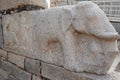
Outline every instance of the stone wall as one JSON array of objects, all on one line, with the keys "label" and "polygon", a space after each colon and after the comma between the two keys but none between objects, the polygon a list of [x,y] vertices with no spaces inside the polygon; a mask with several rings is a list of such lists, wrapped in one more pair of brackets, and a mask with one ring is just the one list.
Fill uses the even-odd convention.
[{"label": "stone wall", "polygon": [[[44,0],[40,2],[39,1],[31,0],[20,0],[17,2],[14,0],[1,0],[0,3],[2,3],[0,6],[0,80],[111,80],[119,80],[120,78],[118,79],[119,73],[109,73],[108,75],[107,71],[111,65],[114,58],[118,50],[116,44],[116,34],[112,36],[112,41],[111,39],[111,35],[109,36],[110,40],[106,40],[107,35],[105,36],[101,34],[95,34],[94,32],[90,32],[86,29],[86,33],[80,33],[76,31],[75,30],[74,32],[72,27],[68,28],[66,32],[65,31],[64,36],[68,34],[70,35],[64,39],[68,39],[67,40],[64,45],[61,40],[63,39],[63,34],[62,37],[58,33],[59,30],[61,33],[61,28],[57,27],[53,28],[54,25],[55,26],[61,26],[60,22],[62,21],[65,25],[63,28],[67,25],[72,26],[68,24],[71,16],[71,14],[69,17],[69,10],[74,6],[69,6],[69,8],[57,8],[45,9],[47,4]],[[68,5],[77,3],[75,2],[77,1],[70,0],[51,0],[51,6]],[[101,52],[103,47],[106,53],[107,49],[108,50],[112,52],[115,51],[114,54],[106,54]],[[112,31],[116,33],[116,32],[108,22],[108,25],[110,25],[110,29],[106,28],[108,31]],[[70,41],[74,40],[75,38],[75,44],[66,44]],[[56,36],[60,36],[60,40],[51,37]],[[69,29],[73,33],[72,36],[69,32]],[[64,54],[64,47],[66,51],[67,50],[65,53],[70,53],[68,54]],[[72,61],[76,60],[77,64]],[[65,24],[64,21],[68,21],[67,20],[69,21]],[[46,32],[43,34],[44,29],[45,29]],[[102,40],[102,37],[105,38],[105,40]],[[66,12],[59,12],[63,10]],[[66,68],[65,63],[67,63],[67,67]],[[101,20],[100,24],[103,24]],[[95,30],[99,30],[97,27]],[[45,41],[49,43],[45,44]],[[74,52],[74,48],[77,50]],[[47,30],[45,28],[49,28]],[[90,34],[86,34],[88,33],[88,31]],[[43,38],[45,35],[45,39]],[[51,29],[50,27],[52,27],[52,30]],[[75,54],[74,56],[73,51]],[[107,20],[106,17],[105,20]],[[25,3],[27,4],[22,4]],[[4,6],[7,5],[9,6]],[[41,10],[44,9],[46,10]],[[103,29],[102,27],[101,30]],[[64,28],[63,31],[65,30]],[[52,32],[54,33],[49,33]],[[106,43],[105,45],[103,44]],[[43,50],[44,52],[41,51]],[[77,67],[75,66],[78,65]]]},{"label": "stone wall", "polygon": [[[0,80],[90,80],[88,79],[92,80],[109,80],[109,76],[116,75],[115,73],[110,74],[105,76],[103,75],[104,76],[99,75],[95,75],[87,73],[87,76],[86,73],[77,73],[69,71],[62,67],[59,67],[55,65],[47,63],[44,62],[39,60],[30,58],[23,56],[17,55],[13,53],[8,52],[4,50],[0,49]],[[114,79],[116,80],[116,78]],[[92,79],[91,78],[92,76]]]}]

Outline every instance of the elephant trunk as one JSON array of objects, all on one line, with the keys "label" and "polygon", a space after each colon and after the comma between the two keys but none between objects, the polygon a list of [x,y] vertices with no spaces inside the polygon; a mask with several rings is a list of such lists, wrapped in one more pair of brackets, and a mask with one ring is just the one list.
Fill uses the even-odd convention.
[{"label": "elephant trunk", "polygon": [[116,31],[115,33],[111,32],[100,32],[102,33],[94,34],[98,37],[104,39],[109,39],[107,40],[114,39],[119,39],[120,37],[118,33]]}]

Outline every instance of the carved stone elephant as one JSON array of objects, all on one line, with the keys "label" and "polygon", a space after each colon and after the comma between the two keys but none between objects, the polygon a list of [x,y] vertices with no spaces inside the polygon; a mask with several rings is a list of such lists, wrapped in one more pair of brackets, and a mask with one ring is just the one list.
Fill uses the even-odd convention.
[{"label": "carved stone elephant", "polygon": [[36,34],[40,44],[40,42],[43,42],[39,45],[41,45],[41,50],[42,48],[43,52],[48,50],[46,48],[50,42],[54,41],[58,41],[61,43],[63,50],[64,60],[64,64],[63,66],[67,69],[80,72],[78,64],[75,57],[76,51],[75,40],[74,33],[76,32],[91,35],[95,36],[102,39],[112,40],[110,39],[116,40],[118,36],[118,34],[110,23],[105,14],[97,5],[91,2],[81,2],[76,5],[67,6],[61,7],[52,8],[44,11],[38,12],[41,15],[36,17],[36,21],[34,22],[40,23],[35,26],[37,26],[35,31],[37,31]]},{"label": "carved stone elephant", "polygon": [[[20,15],[15,14],[13,18],[13,16],[8,18],[8,20],[5,19],[9,16],[9,14],[7,17],[3,17],[4,34],[5,41],[4,48],[8,50],[10,47],[9,51],[13,51],[18,52],[18,51],[14,51],[19,48],[19,53],[20,52],[24,55],[26,54],[22,53],[21,49],[23,49],[24,53],[27,49],[27,51],[31,51],[31,53],[35,53],[35,51],[40,54],[44,54],[49,51],[49,44],[56,42],[60,42],[61,45],[63,50],[64,63],[61,65],[66,69],[78,72],[83,72],[81,71],[89,72],[93,72],[99,74],[105,74],[109,68],[116,54],[113,54],[118,52],[117,43],[116,43],[118,35],[118,34],[110,23],[105,14],[97,5],[93,3],[88,1],[84,2],[81,2],[75,5],[56,7],[44,10],[39,11],[33,11],[29,12],[29,14],[26,12],[22,12],[25,14],[18,14]],[[75,44],[77,39],[76,35],[84,34],[91,37],[91,41],[87,41],[86,39],[90,40],[88,39],[90,38],[84,38],[85,42],[81,42],[80,47],[82,43],[86,43],[84,48],[79,49],[78,53],[75,49],[79,47]],[[13,21],[14,24],[11,25],[7,23],[11,23]],[[9,19],[9,22],[4,23],[4,21],[8,21]],[[108,52],[112,53],[112,54],[107,54]],[[17,23],[16,20],[20,20]],[[84,51],[88,51],[85,54]],[[16,27],[17,25],[21,27]],[[13,26],[14,28],[16,30],[13,30]],[[77,57],[77,54],[81,54],[79,55]],[[33,44],[35,44],[34,46],[33,48]],[[34,48],[34,52],[32,50]],[[20,35],[18,33],[19,31]],[[111,45],[113,46],[108,46]]]}]

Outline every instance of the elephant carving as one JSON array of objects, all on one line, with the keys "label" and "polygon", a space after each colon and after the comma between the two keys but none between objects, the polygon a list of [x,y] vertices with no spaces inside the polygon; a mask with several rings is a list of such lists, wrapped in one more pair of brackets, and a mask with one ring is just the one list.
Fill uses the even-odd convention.
[{"label": "elephant carving", "polygon": [[[42,51],[44,48],[44,51],[47,45],[48,45],[48,41],[51,40],[57,40],[61,43],[63,50],[64,60],[64,64],[63,66],[67,69],[80,72],[78,64],[75,57],[76,50],[74,33],[76,32],[91,35],[96,36],[96,37],[104,39],[109,40],[111,39],[116,40],[118,36],[118,34],[110,23],[105,14],[97,5],[91,2],[81,2],[76,5],[67,6],[63,7],[58,7],[49,9],[45,11],[38,13],[40,14],[39,19],[40,20],[36,20],[40,22],[41,23],[36,25],[41,27],[36,27],[36,32],[38,40],[40,40],[39,44],[41,41],[42,43]],[[45,27],[42,27],[43,26]]]},{"label": "elephant carving", "polygon": [[[61,45],[63,50],[63,57],[64,61],[62,65],[66,69],[78,72],[83,72],[81,71],[89,72],[93,72],[97,74],[105,74],[109,68],[116,54],[113,54],[118,52],[117,44],[116,42],[118,37],[118,33],[116,31],[110,23],[105,14],[95,3],[88,1],[84,1],[86,2],[79,2],[78,4],[74,5],[50,8],[45,10],[32,11],[28,13],[24,12],[18,13],[13,16],[9,16],[9,15],[3,17],[4,34],[5,40],[4,48],[10,51],[14,51],[19,49],[19,53],[20,52],[24,55],[21,50],[22,48],[24,52],[25,50],[30,51],[35,54],[35,52],[41,57],[40,53],[41,54],[45,54],[48,50],[49,52],[49,43],[52,42],[60,42]],[[85,34],[79,38],[82,42],[81,37],[85,38],[81,44],[85,43],[87,43],[83,45],[88,45],[82,49],[77,49],[80,51],[76,52],[77,45],[76,47],[76,39],[75,35],[79,35],[80,34]],[[11,26],[10,23],[13,21],[14,22]],[[91,40],[92,41],[88,40],[90,35]],[[75,55],[79,54],[82,56],[77,56]],[[107,54],[108,52],[113,53],[111,54]],[[87,35],[88,37],[84,37],[84,35]],[[112,54],[113,57],[109,58]],[[17,18],[20,21],[16,21]],[[88,51],[87,50],[89,51],[84,53],[84,51]],[[111,45],[115,47],[108,46]],[[12,37],[10,39],[9,35],[10,36]],[[88,60],[87,62],[84,60]],[[13,29],[14,26],[14,31]],[[87,56],[84,55],[86,54]]]}]

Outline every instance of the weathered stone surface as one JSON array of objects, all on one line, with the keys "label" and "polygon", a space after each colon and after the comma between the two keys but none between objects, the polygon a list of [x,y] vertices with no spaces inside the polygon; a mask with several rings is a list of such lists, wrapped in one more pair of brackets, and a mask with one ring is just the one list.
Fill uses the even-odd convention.
[{"label": "weathered stone surface", "polygon": [[[4,30],[5,43],[4,48],[9,51],[11,51],[15,53],[23,55],[28,57],[40,59],[47,62],[59,65],[62,65],[63,63],[63,59],[62,48],[60,42],[52,41],[48,41],[50,42],[45,44],[47,45],[45,47],[43,47],[42,46],[39,48],[40,45],[38,44],[44,43],[39,40],[39,31],[41,29],[37,29],[40,24],[37,24],[39,20],[40,19],[42,20],[43,15],[45,14],[43,13],[47,14],[45,13],[51,10],[45,10],[45,12],[44,11],[36,11],[24,12],[13,15],[9,15],[3,16],[3,25],[5,26],[6,24],[6,20],[10,25],[9,24],[8,29],[7,28],[7,26],[5,29],[5,27],[4,28],[5,32]],[[44,23],[45,26],[45,24],[49,25],[50,24]],[[47,16],[46,16],[43,19],[45,18],[46,20]],[[45,39],[41,41],[46,41]],[[48,45],[49,45],[48,48],[46,48],[47,46]],[[44,50],[41,50],[41,48],[42,47],[42,48]],[[56,19],[54,18],[55,20],[53,21],[56,21]],[[34,20],[35,18],[35,22],[33,22]],[[42,36],[42,34],[40,33],[41,35],[40,36]],[[24,21],[22,20],[23,18],[24,20]],[[51,21],[51,19],[48,20]],[[55,22],[51,23],[54,24],[54,23]],[[56,23],[54,26],[56,25],[57,27]],[[11,31],[14,30],[14,32]],[[19,29],[20,31],[20,32],[18,31]],[[50,14],[52,15],[52,13]],[[54,14],[56,14],[55,12]],[[20,16],[21,14],[21,18]],[[50,17],[52,18],[52,16]],[[37,18],[38,16],[39,18]],[[16,21],[15,19],[16,17]],[[9,22],[10,19],[10,23]],[[14,25],[14,29],[13,27]],[[6,31],[6,29],[8,30]],[[37,35],[36,33],[37,31]],[[10,32],[10,36],[9,34]],[[42,15],[39,15],[40,14]],[[20,20],[22,21],[19,21]],[[37,20],[37,23],[36,22]],[[4,24],[5,22],[5,25]],[[20,24],[22,25],[19,25]],[[16,27],[17,26],[19,27]],[[36,26],[38,27],[35,27]]]},{"label": "weathered stone surface", "polygon": [[32,80],[43,80],[39,77],[34,75],[32,76]]},{"label": "weathered stone surface", "polygon": [[99,75],[88,73],[83,73],[85,72],[81,73],[76,73],[72,72],[60,67],[54,65],[43,63],[42,64],[42,76],[44,76],[49,79],[52,80],[120,80],[120,73],[114,72],[107,74],[103,75]]},{"label": "weathered stone surface", "polygon": [[4,80],[6,79],[2,76],[0,76],[0,80]]},{"label": "weathered stone surface", "polygon": [[3,48],[3,34],[2,25],[2,21],[1,23],[2,19],[1,21],[2,17],[2,15],[0,13],[0,48]]},{"label": "weathered stone surface", "polygon": [[51,8],[46,10],[38,11],[23,12],[11,15],[5,15],[2,17],[3,21],[2,20],[4,31],[4,49],[9,51],[29,57],[30,57],[42,60],[42,61],[60,66],[64,66],[64,68],[72,71],[79,72],[84,72],[100,74],[106,74],[112,63],[115,57],[118,53],[117,40],[118,34],[114,28],[110,23],[105,14],[97,5],[91,2],[81,2],[75,5],[61,7]]},{"label": "weathered stone surface", "polygon": [[14,65],[8,62],[4,61],[2,61],[2,68],[7,71],[12,75],[16,77],[17,79],[22,80],[31,80],[31,74],[28,73],[20,69]]},{"label": "weathered stone surface", "polygon": [[71,72],[66,70],[63,68],[55,66],[50,64],[42,63],[42,76],[43,76],[51,80],[81,80],[77,78],[79,77],[78,76]]},{"label": "weathered stone surface", "polygon": [[12,53],[8,53],[8,60],[13,63],[22,68],[24,68],[24,61],[25,57],[17,55]]},{"label": "weathered stone surface", "polygon": [[32,5],[39,6],[44,8],[48,8],[48,5],[47,0],[0,0],[0,10],[5,10],[14,8],[18,8],[19,6],[28,5]]},{"label": "weathered stone surface", "polygon": [[116,72],[111,72],[111,74],[110,72],[108,76],[105,76],[107,77],[103,80],[109,80],[107,79],[114,80],[120,80],[120,73]]},{"label": "weathered stone surface", "polygon": [[[9,76],[7,71],[4,71],[4,70],[0,68],[0,76],[4,77],[2,78],[8,79]],[[1,79],[0,78],[0,80],[1,80]]]},{"label": "weathered stone surface", "polygon": [[[82,73],[78,74],[80,78],[81,77],[83,78],[80,80],[120,80],[120,73],[115,72],[111,72],[113,73],[110,73],[103,75],[90,74],[84,73],[86,74]],[[84,77],[86,78],[88,79],[84,79]]]},{"label": "weathered stone surface", "polygon": [[120,61],[115,70],[115,71],[120,72]]},{"label": "weathered stone surface", "polygon": [[51,80],[47,78],[46,78],[42,76],[42,80]]},{"label": "weathered stone surface", "polygon": [[119,69],[118,72],[119,70],[120,72],[120,69],[118,68],[119,64],[120,60],[120,54],[118,54],[114,60],[112,65],[111,66],[111,67],[108,72],[110,72],[117,71],[117,69]]},{"label": "weathered stone surface", "polygon": [[17,79],[11,75],[10,75],[8,79],[6,80],[19,80]]},{"label": "weathered stone surface", "polygon": [[0,56],[5,57],[3,58],[7,58],[7,52],[1,49],[0,50]]},{"label": "weathered stone surface", "polygon": [[25,68],[28,72],[38,75],[40,75],[40,61],[31,59],[25,59]]}]

